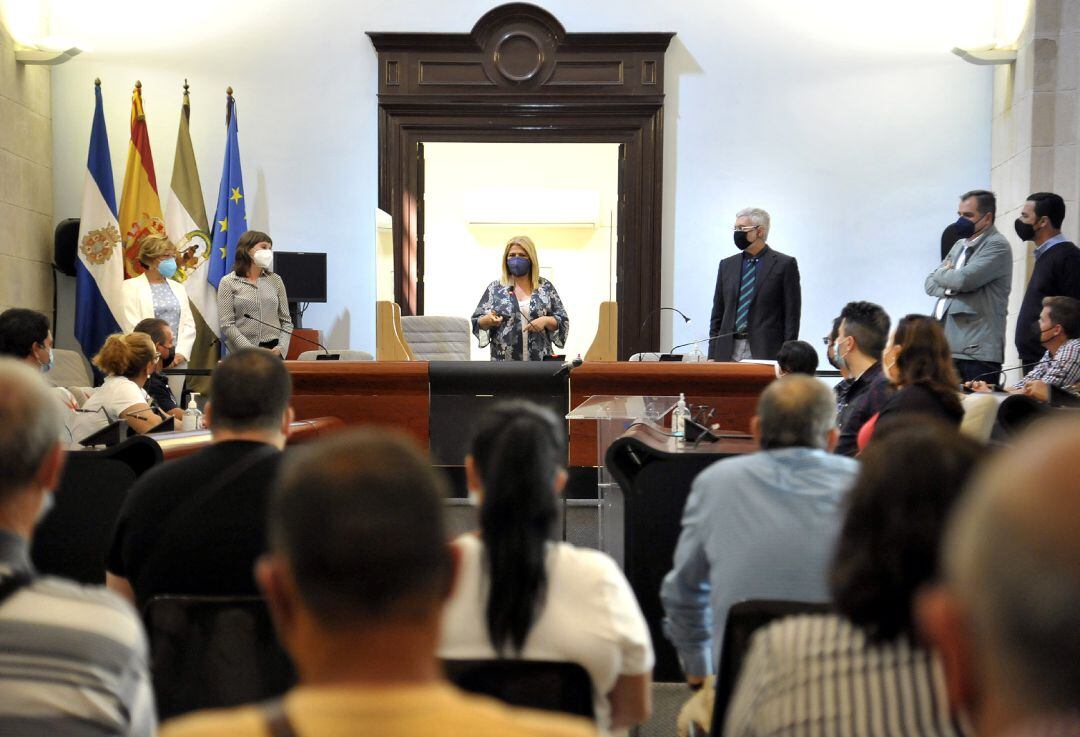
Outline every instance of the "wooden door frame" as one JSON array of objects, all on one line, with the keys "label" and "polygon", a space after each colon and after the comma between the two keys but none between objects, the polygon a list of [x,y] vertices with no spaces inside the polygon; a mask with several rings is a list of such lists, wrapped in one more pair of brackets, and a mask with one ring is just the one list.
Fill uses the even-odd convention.
[{"label": "wooden door frame", "polygon": [[543,9],[522,2],[497,7],[482,17],[469,34],[368,33],[379,57],[379,206],[393,218],[395,298],[404,314],[423,314],[422,241],[418,236],[420,184],[419,142],[559,142],[624,144],[624,173],[620,187],[617,268],[619,315],[619,358],[659,347],[659,320],[648,320],[639,335],[639,326],[660,306],[664,54],[674,33],[566,33],[559,22]]}]

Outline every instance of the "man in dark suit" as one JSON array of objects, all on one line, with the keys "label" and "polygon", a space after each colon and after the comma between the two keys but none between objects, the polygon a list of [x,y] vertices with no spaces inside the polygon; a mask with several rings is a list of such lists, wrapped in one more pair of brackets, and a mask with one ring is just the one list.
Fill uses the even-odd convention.
[{"label": "man in dark suit", "polygon": [[1018,315],[1015,342],[1021,362],[1027,364],[1039,361],[1045,350],[1040,341],[1038,323],[1044,297],[1065,296],[1080,300],[1080,250],[1060,232],[1066,209],[1064,201],[1058,194],[1044,192],[1030,194],[1015,225],[1016,234],[1024,241],[1033,241],[1036,245],[1034,251],[1035,263]]},{"label": "man in dark suit", "polygon": [[742,252],[721,260],[719,266],[710,323],[710,336],[716,336],[710,343],[709,357],[717,362],[748,359],[775,359],[783,342],[798,339],[801,311],[801,293],[799,272],[796,259],[773,250],[766,242],[770,226],[770,214],[759,208],[747,208],[737,214],[734,230],[734,245]]}]

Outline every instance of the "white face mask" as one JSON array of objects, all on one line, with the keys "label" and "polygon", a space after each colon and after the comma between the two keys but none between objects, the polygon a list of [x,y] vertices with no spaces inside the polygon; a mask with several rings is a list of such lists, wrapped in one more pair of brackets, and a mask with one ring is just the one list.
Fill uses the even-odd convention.
[{"label": "white face mask", "polygon": [[263,269],[269,270],[271,268],[273,260],[273,255],[272,251],[265,249],[254,252],[252,259],[256,265]]}]

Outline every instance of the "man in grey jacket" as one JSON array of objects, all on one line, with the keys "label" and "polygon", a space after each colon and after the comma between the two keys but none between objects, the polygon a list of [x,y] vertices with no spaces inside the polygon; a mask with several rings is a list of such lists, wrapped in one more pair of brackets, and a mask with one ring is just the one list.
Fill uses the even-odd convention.
[{"label": "man in grey jacket", "polygon": [[996,198],[991,191],[973,190],[961,196],[956,227],[960,236],[941,265],[928,275],[925,282],[926,294],[938,298],[932,314],[941,321],[952,351],[952,356],[962,381],[978,379],[996,382],[1003,362],[1008,298],[1011,287],[1013,260],[1011,248],[1006,238],[995,228]]}]

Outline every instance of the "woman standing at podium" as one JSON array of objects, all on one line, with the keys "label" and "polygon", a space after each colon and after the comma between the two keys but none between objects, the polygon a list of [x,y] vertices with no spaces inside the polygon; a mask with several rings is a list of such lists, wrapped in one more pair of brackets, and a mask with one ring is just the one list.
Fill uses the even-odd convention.
[{"label": "woman standing at podium", "polygon": [[505,245],[501,268],[502,276],[488,285],[471,318],[473,334],[477,336],[481,348],[490,345],[491,360],[540,360],[553,353],[553,346],[564,347],[568,333],[569,319],[561,299],[552,283],[538,274],[540,269],[535,245],[528,236],[514,236]]}]

